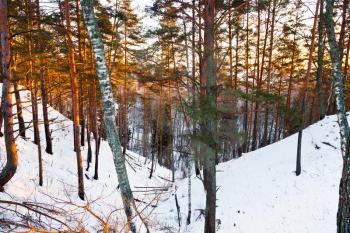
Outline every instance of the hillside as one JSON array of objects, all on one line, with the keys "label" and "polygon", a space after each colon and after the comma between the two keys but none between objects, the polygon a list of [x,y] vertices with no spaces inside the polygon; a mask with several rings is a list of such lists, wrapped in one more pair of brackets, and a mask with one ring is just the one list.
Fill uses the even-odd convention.
[{"label": "hillside", "polygon": [[[329,116],[304,130],[302,153],[302,173],[297,178],[294,173],[295,169],[297,134],[291,136],[276,143],[243,155],[241,158],[217,165],[217,184],[218,188],[217,197],[217,228],[219,233],[301,233],[323,233],[336,232],[336,218],[338,199],[338,189],[341,172],[342,162],[340,149],[339,132],[336,116]],[[200,209],[205,209],[205,194],[201,180],[192,176],[192,224],[186,228],[187,208],[187,181],[179,181],[176,193],[181,207],[182,225],[180,232],[203,233],[204,216],[200,215]],[[167,224],[177,229],[177,218],[174,197],[170,195],[168,201],[161,204],[160,208],[157,208],[157,214],[164,217],[163,224]],[[172,214],[168,215],[170,207]]]},{"label": "hillside", "polygon": [[[38,184],[38,160],[37,147],[33,142],[33,132],[31,127],[26,132],[27,139],[18,137],[16,141],[19,157],[19,164],[16,174],[5,187],[5,192],[0,194],[0,200],[14,201],[21,203],[36,203],[40,205],[39,210],[50,213],[55,217],[71,226],[76,226],[81,224],[80,228],[74,228],[74,230],[85,229],[91,232],[95,232],[101,228],[101,221],[108,221],[113,225],[124,226],[124,216],[116,172],[115,172],[112,154],[107,142],[102,140],[100,149],[99,164],[99,180],[93,180],[95,153],[94,143],[92,143],[93,159],[89,171],[86,171],[87,146],[82,147],[82,152],[84,165],[86,201],[82,201],[78,198],[77,189],[77,170],[76,158],[73,146],[72,122],[49,106],[49,117],[53,122],[51,126],[53,142],[53,155],[45,153],[44,125],[40,124],[40,130],[43,159],[44,181],[42,188]],[[150,163],[151,162],[138,155],[127,151],[127,169],[132,188],[136,199],[138,199],[137,205],[144,215],[148,215],[154,208],[159,200],[160,193],[167,189],[169,183],[166,179],[170,180],[171,174],[167,169],[157,166],[153,178],[148,180]],[[31,211],[27,212],[27,208],[0,203],[0,219],[9,219],[16,221],[22,217],[9,210],[4,211],[6,207],[12,210],[17,208],[20,213],[29,216],[34,221],[40,221],[53,229],[62,225],[51,219],[40,218]],[[28,127],[30,124],[31,117],[30,93],[22,90],[21,95],[24,106],[23,114]],[[0,140],[0,160],[2,165],[6,160],[6,152],[3,136]],[[39,103],[39,121],[42,121],[42,107]],[[159,187],[163,189],[154,190],[145,187]],[[43,210],[41,206],[48,207],[49,211]],[[1,231],[10,231],[4,227]]]},{"label": "hillside", "polygon": [[[294,173],[297,135],[293,135],[281,141],[244,155],[240,158],[221,164],[217,168],[218,199],[217,220],[218,232],[223,233],[269,233],[273,232],[284,233],[294,232],[303,233],[324,233],[335,232],[338,189],[341,170],[341,160],[338,127],[335,116],[330,116],[304,130],[302,157],[302,174],[297,178]],[[0,199],[24,203],[36,203],[56,211],[54,216],[72,226],[79,222],[87,231],[94,232],[100,229],[101,219],[122,226],[124,220],[117,179],[113,164],[112,155],[107,143],[102,141],[100,156],[99,180],[93,180],[93,164],[89,171],[85,171],[85,184],[87,201],[81,201],[77,196],[77,186],[76,163],[72,140],[72,122],[53,109],[49,108],[50,118],[55,123],[51,124],[54,149],[54,155],[45,154],[43,145],[44,173],[44,187],[38,187],[37,146],[32,142],[33,138],[22,139],[17,137],[17,146],[19,154],[19,165],[17,173],[6,187],[6,193],[0,193]],[[150,164],[140,156],[129,151],[127,156],[129,177],[136,197],[139,201],[140,209],[146,208],[143,214],[151,216],[149,222],[155,232],[203,232],[204,216],[199,213],[205,206],[205,194],[201,180],[192,175],[192,223],[186,227],[187,209],[187,180],[179,180],[167,191],[171,184],[165,180],[171,177],[171,172],[157,165],[155,176],[151,179],[148,178]],[[178,196],[181,214],[181,228],[179,229],[174,193]],[[16,220],[20,217],[9,211],[1,211],[1,218]],[[28,122],[31,118],[31,110],[29,103],[25,103],[24,117]],[[19,213],[30,215],[33,221],[37,221],[34,214],[25,208],[18,207]],[[61,224],[44,218],[43,222],[53,229]],[[1,161],[6,157],[3,137],[0,141]],[[29,101],[29,93],[23,90],[22,97],[24,101]],[[0,204],[2,208],[8,208],[14,210],[16,206]],[[83,146],[84,168],[86,168],[86,150]],[[41,140],[44,145],[44,130],[41,124]],[[27,136],[32,137],[32,132],[29,128]],[[119,210],[111,214],[115,209]]]}]

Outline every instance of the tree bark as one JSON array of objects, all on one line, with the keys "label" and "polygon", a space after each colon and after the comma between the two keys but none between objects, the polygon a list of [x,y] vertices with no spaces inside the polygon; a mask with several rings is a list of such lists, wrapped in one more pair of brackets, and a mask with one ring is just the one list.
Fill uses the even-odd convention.
[{"label": "tree bark", "polygon": [[94,51],[97,75],[100,84],[100,88],[102,99],[104,115],[105,126],[108,142],[111,148],[113,154],[116,171],[117,172],[119,185],[121,192],[125,213],[127,217],[129,227],[132,232],[136,233],[136,228],[133,219],[132,203],[134,202],[133,195],[130,186],[125,164],[125,159],[122,154],[116,123],[115,104],[112,92],[111,84],[108,77],[108,71],[106,62],[104,49],[99,29],[97,24],[93,7],[93,0],[81,0],[81,6],[82,6],[85,24],[87,28],[89,37]]},{"label": "tree bark", "polygon": [[84,101],[83,97],[84,93],[84,86],[83,88],[84,80],[84,71],[85,73],[84,64],[85,66],[84,61],[82,46],[83,42],[82,41],[81,30],[80,13],[79,4],[79,0],[75,0],[76,20],[77,27],[78,47],[79,62],[81,67],[78,71],[79,77],[79,113],[79,118],[80,122],[79,123],[81,128],[80,133],[80,140],[81,146],[85,146],[85,126],[84,107]]},{"label": "tree bark", "polygon": [[22,138],[25,138],[26,136],[25,132],[26,132],[25,124],[23,116],[23,110],[22,103],[20,95],[20,90],[19,92],[17,81],[14,81],[14,87],[15,97],[16,101],[17,115],[19,126],[19,133]]},{"label": "tree bark", "polygon": [[[273,0],[272,16],[271,23],[270,39],[269,48],[268,66],[267,69],[267,75],[266,86],[267,84],[266,90],[269,94],[270,90],[270,85],[272,73],[272,57],[274,38],[274,30],[275,24],[276,8],[277,0]],[[264,119],[264,128],[262,142],[262,146],[269,144],[268,129],[269,109],[269,105],[268,100],[266,103]]]},{"label": "tree bark", "polygon": [[[249,71],[249,4],[247,4],[246,21],[246,37],[245,64],[246,73],[245,82],[245,94],[248,95],[248,91]],[[248,122],[248,99],[245,99],[244,102],[245,102],[244,105],[244,137],[243,141],[242,150],[243,152],[247,152],[249,150],[246,148],[250,147],[246,144],[248,144],[248,129],[249,131]]]},{"label": "tree bark", "polygon": [[296,160],[296,175],[299,176],[301,172],[301,157],[302,137],[304,125],[304,119],[306,104],[308,86],[309,80],[311,73],[311,69],[313,57],[312,57],[314,49],[315,39],[316,30],[320,0],[317,0],[315,13],[312,31],[311,32],[311,45],[310,45],[308,61],[307,70],[304,81],[301,95],[302,95],[300,123],[299,122],[298,135],[297,153]]},{"label": "tree bark", "polygon": [[[269,4],[268,10],[268,14],[266,23],[264,40],[262,54],[261,66],[260,68],[258,63],[258,66],[257,79],[256,83],[257,87],[257,92],[259,92],[261,88],[261,85],[264,68],[266,48],[270,22],[270,18],[271,12],[270,13],[271,4]],[[258,118],[259,112],[259,102],[257,101],[256,100],[255,107],[254,121],[253,128],[252,139],[252,143],[251,150],[253,151],[257,148],[258,142],[258,132],[259,116]]]},{"label": "tree bark", "polygon": [[10,77],[11,61],[9,35],[7,12],[7,0],[0,0],[0,29],[1,59],[3,81],[2,92],[2,99],[4,106],[3,112],[4,116],[4,126],[5,142],[7,158],[6,163],[4,167],[0,173],[0,191],[3,190],[3,186],[12,178],[16,171],[18,163],[18,156],[14,137],[13,130],[12,100]]},{"label": "tree bark", "polygon": [[201,97],[205,100],[202,102],[206,103],[211,110],[206,117],[202,126],[202,135],[205,139],[204,143],[206,148],[202,151],[203,155],[203,164],[204,184],[206,192],[206,199],[205,220],[204,233],[215,233],[216,231],[215,225],[216,221],[216,159],[217,147],[215,139],[216,129],[216,80],[214,54],[214,45],[215,41],[214,34],[215,8],[215,0],[204,0],[204,10],[203,14],[204,20],[204,50],[202,64],[202,71],[203,79],[207,81],[205,85],[206,93]]},{"label": "tree bark", "polygon": [[324,16],[323,12],[324,4],[324,0],[320,0],[319,20],[318,25],[318,58],[317,62],[316,83],[316,88],[318,97],[320,113],[319,119],[321,120],[325,117],[326,113],[324,98],[322,87],[323,66],[324,52],[324,43],[323,34]]},{"label": "tree bark", "polygon": [[341,141],[341,145],[343,157],[343,167],[342,176],[340,181],[339,192],[339,198],[337,218],[337,233],[346,233],[350,232],[350,185],[350,165],[349,142],[349,125],[347,120],[344,99],[345,101],[344,90],[343,75],[341,69],[341,61],[340,52],[336,40],[334,27],[333,14],[334,0],[326,0],[326,9],[325,20],[328,37],[328,41],[330,49],[330,53],[331,57],[334,91],[336,102],[337,114],[338,122],[340,129]]},{"label": "tree bark", "polygon": [[345,29],[347,22],[347,16],[346,14],[349,10],[349,0],[345,0],[343,1],[342,10],[342,21],[340,29],[338,45],[340,56],[340,65],[342,65],[342,63],[344,52],[344,46],[345,32],[346,34]]},{"label": "tree bark", "polygon": [[52,147],[52,141],[49,124],[48,110],[47,103],[47,96],[46,87],[45,83],[46,83],[44,75],[44,71],[42,68],[40,71],[41,90],[42,102],[43,114],[44,124],[46,143],[46,147],[45,151],[49,154],[53,154]]},{"label": "tree bark", "polygon": [[[295,54],[297,49],[296,38],[296,34],[295,32],[293,36],[292,53],[291,64],[289,78],[287,96],[286,105],[287,109],[290,109],[291,105],[291,95],[293,87],[293,80],[295,68]],[[286,117],[284,123],[284,137],[287,137],[289,129],[289,122],[288,117]],[[297,23],[298,18],[298,14],[297,14],[295,23]],[[297,28],[296,29],[297,31]]]},{"label": "tree bark", "polygon": [[32,33],[31,32],[33,28],[32,15],[31,3],[26,0],[26,4],[27,24],[27,30],[29,31],[28,40],[28,52],[29,60],[28,65],[27,80],[29,83],[30,92],[32,108],[33,125],[34,137],[34,143],[38,145],[38,141],[37,140],[41,137],[38,137],[39,132],[38,121],[37,98],[35,90],[35,88],[37,80],[35,77],[33,79],[33,58],[32,54],[33,50]]},{"label": "tree bark", "polygon": [[41,29],[41,21],[40,4],[39,0],[36,0],[37,7],[36,10],[37,23],[38,31],[39,32],[37,37],[38,49],[39,56],[40,76],[42,104],[43,113],[44,125],[45,133],[46,145],[46,149],[45,151],[50,154],[53,154],[52,149],[52,141],[50,132],[49,121],[47,105],[47,95],[45,83],[45,76],[44,78],[45,71],[43,61],[43,55],[42,57],[43,50],[42,41],[41,43],[42,38],[40,37]]},{"label": "tree bark", "polygon": [[90,127],[91,129],[90,124],[91,124],[89,119],[89,115],[88,117],[87,120],[87,140],[88,144],[87,159],[87,166],[86,171],[88,171],[90,167],[90,164],[92,160],[92,156],[91,141],[91,134]]},{"label": "tree bark", "polygon": [[80,146],[80,129],[79,122],[80,124],[79,115],[79,102],[78,98],[79,94],[78,87],[78,82],[76,73],[75,56],[73,45],[71,28],[70,9],[69,0],[65,0],[65,9],[66,31],[68,47],[69,65],[69,69],[70,73],[72,90],[73,120],[74,142],[75,146],[77,163],[78,183],[78,194],[80,199],[84,200],[84,183],[83,168],[81,151]]},{"label": "tree bark", "polygon": [[5,98],[1,98],[0,111],[0,137],[3,137],[3,133],[1,132],[4,120],[4,113],[5,115],[4,108],[4,104],[3,99]]},{"label": "tree bark", "polygon": [[97,140],[96,140],[95,157],[95,165],[94,174],[93,178],[96,180],[98,180],[98,175],[99,159],[99,153],[100,149],[101,137],[102,139],[101,133],[97,134],[99,135]]}]

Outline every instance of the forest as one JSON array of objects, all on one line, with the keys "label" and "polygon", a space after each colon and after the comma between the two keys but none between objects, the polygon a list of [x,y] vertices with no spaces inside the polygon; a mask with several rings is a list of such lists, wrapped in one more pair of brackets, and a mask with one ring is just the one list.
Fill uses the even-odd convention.
[{"label": "forest", "polygon": [[350,0],[41,0],[0,0],[1,103],[0,108],[0,232],[84,232],[227,233],[350,233],[350,129],[347,112],[350,108],[349,54],[350,50]]}]

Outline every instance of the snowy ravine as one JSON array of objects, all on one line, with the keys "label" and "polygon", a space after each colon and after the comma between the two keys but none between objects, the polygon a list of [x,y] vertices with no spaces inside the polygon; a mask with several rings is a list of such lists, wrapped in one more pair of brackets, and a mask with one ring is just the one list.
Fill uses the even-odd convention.
[{"label": "snowy ravine", "polygon": [[[87,141],[82,149],[84,168],[84,177],[86,201],[82,201],[78,198],[76,154],[73,150],[73,122],[49,106],[49,119],[53,121],[50,125],[53,141],[53,155],[47,154],[45,150],[45,142],[44,125],[40,123],[40,133],[43,158],[44,182],[42,188],[38,184],[38,161],[37,146],[33,142],[33,132],[32,127],[26,131],[26,139],[18,137],[16,141],[19,158],[19,164],[16,174],[5,187],[5,192],[0,194],[0,200],[30,203],[34,202],[48,208],[56,208],[60,213],[52,215],[70,226],[80,225],[90,232],[96,232],[101,229],[101,219],[109,222],[111,228],[117,227],[118,232],[123,230],[125,222],[117,175],[115,171],[112,153],[106,141],[101,141],[99,160],[99,179],[94,181],[95,151],[93,139],[92,142],[93,159],[89,171],[86,171],[87,147]],[[127,168],[132,190],[135,191],[134,196],[137,200],[136,204],[143,215],[148,216],[158,204],[161,196],[170,186],[171,172],[157,165],[153,178],[149,179],[149,173],[150,161],[134,153],[127,151]],[[28,91],[21,91],[23,106],[23,114],[27,127],[32,118],[30,102],[30,95]],[[17,207],[20,213],[27,214],[27,209],[18,206],[10,206],[0,203],[0,218],[15,221],[19,219],[12,211],[3,211],[2,207],[13,209]],[[0,159],[1,169],[6,159],[4,140],[3,136],[0,140]],[[61,225],[55,221],[52,221],[42,217],[40,221],[46,222],[46,226],[54,228]],[[41,103],[38,107],[39,115],[39,122],[43,121]],[[0,232],[7,231],[6,227],[0,224]],[[34,217],[34,212],[28,212]],[[16,106],[12,109],[16,113]],[[17,122],[17,115],[13,122]],[[151,191],[146,187],[152,187]],[[87,205],[91,213],[87,211]],[[16,123],[14,129],[18,128]]]},{"label": "snowy ravine", "polygon": [[[336,217],[338,197],[338,187],[341,171],[341,157],[338,125],[335,116],[330,116],[304,130],[302,153],[302,174],[296,178],[294,171],[295,167],[297,135],[293,135],[279,142],[244,155],[241,158],[217,165],[218,200],[217,205],[217,227],[219,233],[323,233],[336,232]],[[82,201],[78,198],[77,187],[76,157],[73,148],[72,122],[50,107],[48,116],[55,121],[51,124],[54,155],[45,154],[44,126],[40,125],[41,138],[44,164],[44,187],[38,186],[38,164],[37,147],[33,142],[33,133],[30,128],[26,133],[28,139],[17,138],[17,145],[19,156],[19,167],[14,177],[5,187],[5,192],[0,194],[0,200],[7,200],[19,202],[36,202],[47,207],[53,206],[65,209],[62,216],[55,216],[71,226],[80,221],[89,232],[96,232],[101,229],[101,222],[84,208],[88,200],[90,210],[104,220],[112,213],[108,220],[112,227],[117,227],[118,232],[123,231],[124,217],[117,177],[111,152],[106,141],[102,141],[99,162],[99,180],[94,180],[94,146],[93,149],[93,160],[89,172],[85,171],[86,165],[87,146],[83,147],[85,186],[87,201]],[[203,233],[204,218],[200,211],[205,208],[205,194],[201,180],[192,175],[192,209],[191,224],[186,227],[187,209],[187,179],[177,179],[174,185],[170,183],[171,172],[157,165],[153,178],[148,180],[150,162],[138,155],[129,151],[127,159],[128,174],[139,209],[147,208],[142,213],[148,217],[152,232],[180,232]],[[11,212],[0,209],[0,219],[4,218],[16,220],[19,218]],[[32,119],[30,103],[24,103],[24,117],[27,122]],[[0,138],[0,163],[4,163],[5,155],[4,138]],[[175,193],[179,202],[181,214],[181,226],[179,229],[175,200]],[[28,92],[22,91],[22,101],[30,101]],[[50,227],[58,226],[57,222],[43,219]],[[39,104],[39,117],[42,121],[42,109]],[[27,210],[18,207],[19,212],[26,214]]]},{"label": "snowy ravine", "polygon": [[[342,162],[340,149],[339,130],[336,116],[329,116],[304,130],[302,153],[302,172],[300,176],[296,177],[294,172],[295,168],[297,140],[297,133],[281,141],[252,152],[244,154],[241,158],[217,165],[217,183],[218,187],[217,198],[217,228],[219,233],[325,233],[336,232],[336,218],[338,199],[338,187],[341,174]],[[204,226],[204,216],[200,216],[200,209],[205,209],[205,194],[201,180],[192,176],[192,223],[186,227],[187,207],[187,179],[176,183],[177,189],[176,193],[181,207],[182,225],[180,232],[202,233]],[[162,203],[156,211],[162,220],[161,224],[178,230],[177,216],[174,196],[169,196],[169,200]]]}]

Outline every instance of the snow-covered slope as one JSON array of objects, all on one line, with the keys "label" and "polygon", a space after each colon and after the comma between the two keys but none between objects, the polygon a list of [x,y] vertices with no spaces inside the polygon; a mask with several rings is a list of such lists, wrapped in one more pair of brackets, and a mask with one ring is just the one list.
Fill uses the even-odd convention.
[{"label": "snow-covered slope", "polygon": [[[217,182],[218,188],[217,217],[218,233],[327,233],[336,231],[336,216],[338,196],[338,187],[341,171],[341,160],[338,124],[334,115],[307,128],[304,132],[302,154],[302,175],[295,177],[295,164],[297,135],[293,135],[279,142],[244,155],[240,158],[218,165]],[[5,200],[39,204],[48,208],[54,208],[57,212],[52,211],[53,215],[71,226],[81,223],[90,232],[96,232],[101,229],[101,221],[108,220],[112,227],[117,226],[118,232],[122,230],[124,220],[119,190],[111,152],[106,141],[102,141],[100,156],[99,180],[93,180],[93,164],[88,172],[84,170],[87,201],[78,200],[77,192],[76,157],[73,151],[72,122],[53,109],[49,108],[50,119],[54,119],[54,123],[51,125],[54,155],[45,154],[44,132],[43,125],[40,126],[44,165],[44,187],[38,187],[38,165],[37,146],[32,143],[33,137],[31,128],[27,132],[28,139],[17,138],[19,165],[17,173],[5,188],[6,192],[0,194],[0,200]],[[184,232],[199,233],[203,232],[204,216],[200,213],[205,207],[205,192],[201,181],[192,175],[192,209],[191,224],[186,226],[187,210],[187,180],[179,180],[167,191],[162,190],[172,185],[165,179],[170,179],[171,173],[158,165],[153,179],[148,179],[150,163],[136,154],[129,152],[127,168],[139,209],[147,218],[154,232]],[[0,209],[0,218],[15,219],[19,218],[13,212]],[[174,193],[178,198],[181,215],[181,226],[179,229]],[[3,138],[0,138],[0,162],[5,161],[5,149]],[[27,102],[24,111],[26,122],[31,120],[31,108]],[[59,225],[55,220],[40,219],[52,227]],[[34,217],[32,212],[17,206],[20,213]],[[23,90],[22,95],[24,101],[29,101],[29,94]],[[87,150],[86,146],[83,150],[85,170]],[[0,202],[0,207],[8,207]],[[40,119],[42,111],[39,104]],[[8,208],[15,209],[14,205]]]},{"label": "snow-covered slope", "polygon": [[[35,202],[49,208],[59,208],[57,214],[51,211],[54,216],[71,226],[80,225],[91,232],[97,232],[101,227],[101,220],[110,222],[111,226],[119,225],[120,229],[124,224],[124,213],[122,209],[122,203],[118,186],[118,180],[115,170],[111,151],[106,141],[101,142],[99,161],[99,179],[94,181],[94,143],[92,143],[93,159],[90,170],[86,171],[87,146],[81,148],[84,161],[84,178],[86,197],[86,201],[81,201],[77,194],[77,168],[75,152],[73,150],[72,122],[54,109],[49,107],[49,118],[54,121],[50,126],[52,131],[53,145],[53,155],[45,153],[45,139],[43,123],[40,127],[40,132],[43,157],[44,183],[41,188],[38,184],[38,161],[37,146],[33,142],[33,132],[32,127],[25,132],[28,139],[16,138],[19,160],[19,165],[16,173],[12,180],[5,186],[5,192],[0,194],[0,200],[5,200],[30,203]],[[127,162],[127,168],[132,190],[136,190],[134,194],[140,211],[145,215],[151,212],[159,200],[160,190],[150,192],[146,187],[162,187],[166,190],[170,183],[166,179],[170,180],[171,172],[157,165],[153,178],[148,180],[150,161],[144,159],[138,155],[128,151]],[[21,93],[24,104],[23,114],[28,126],[32,118],[29,93],[23,90]],[[0,165],[6,161],[6,155],[4,139],[0,137]],[[0,219],[5,218],[15,221],[18,219],[14,212],[0,210]],[[0,206],[12,209],[18,208],[19,212],[28,214],[27,209],[16,206],[9,206],[0,203]],[[46,221],[48,226],[53,227],[61,225],[55,221],[40,219]],[[42,107],[39,103],[39,120],[42,121]],[[0,231],[9,229],[2,228],[0,223]],[[33,212],[28,213],[34,216]]]},{"label": "snow-covered slope", "polygon": [[[217,166],[217,183],[218,187],[217,198],[217,227],[219,233],[325,233],[336,232],[336,217],[338,198],[338,185],[340,178],[342,161],[341,157],[338,125],[335,116],[330,116],[304,130],[302,153],[302,174],[296,178],[294,171],[295,167],[297,138],[296,134],[274,144],[244,155],[241,158],[224,163]],[[182,220],[181,232],[202,233],[203,229],[204,217],[200,215],[200,209],[205,209],[205,194],[202,183],[199,179],[192,176],[192,223],[186,227],[187,207],[187,180],[177,182],[178,190],[172,192],[177,194],[180,205]],[[179,229],[174,197],[170,195],[168,201],[162,203],[157,210],[157,214],[162,217],[160,223],[174,229]]]}]

